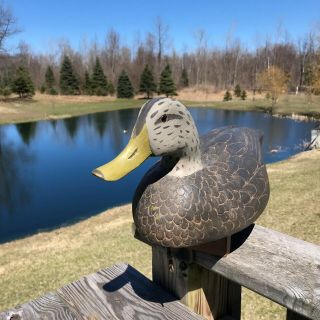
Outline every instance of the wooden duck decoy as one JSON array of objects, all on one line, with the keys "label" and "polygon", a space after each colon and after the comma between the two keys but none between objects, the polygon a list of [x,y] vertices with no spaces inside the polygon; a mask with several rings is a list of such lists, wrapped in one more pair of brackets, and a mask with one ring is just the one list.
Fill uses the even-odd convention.
[{"label": "wooden duck decoy", "polygon": [[128,145],[114,160],[94,170],[93,174],[106,180],[112,181],[120,179],[138,166],[149,156],[161,156],[161,160],[154,165],[143,177],[136,190],[133,201],[133,216],[135,225],[140,238],[153,245],[176,248],[196,246],[227,237],[251,225],[263,211],[267,204],[269,196],[269,184],[266,169],[261,159],[261,149],[262,133],[253,129],[229,126],[213,130],[199,138],[198,132],[190,113],[184,105],[178,101],[167,98],[151,99],[141,108]]}]

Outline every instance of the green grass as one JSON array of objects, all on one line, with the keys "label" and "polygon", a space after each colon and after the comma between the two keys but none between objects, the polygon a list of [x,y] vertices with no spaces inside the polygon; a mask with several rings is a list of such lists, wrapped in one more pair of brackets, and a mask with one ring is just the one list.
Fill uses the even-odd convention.
[{"label": "green grass", "polygon": [[54,96],[53,98],[43,99],[37,100],[37,99],[26,101],[16,100],[8,102],[4,102],[0,103],[0,124],[24,122],[68,117],[82,115],[92,113],[140,107],[144,102],[140,100],[126,99],[121,99],[92,102],[72,101],[56,100]]},{"label": "green grass", "polygon": [[[120,99],[88,97],[76,97],[50,96],[36,95],[35,99],[29,100],[12,99],[5,102],[0,102],[0,124],[32,121],[73,116],[81,115],[91,113],[141,107],[146,100],[130,99]],[[273,108],[273,112],[284,115],[299,114],[312,115],[320,118],[320,96],[314,96],[311,103],[308,102],[304,94],[299,95],[285,95],[281,96],[278,103]],[[258,99],[252,102],[252,99],[244,100],[235,99],[227,102],[219,101],[190,101],[182,100],[187,106],[202,107],[207,107],[230,110],[253,111],[270,111],[271,105],[270,100],[264,99]]]},{"label": "green grass", "polygon": [[230,110],[249,111],[271,111],[276,114],[287,115],[297,114],[306,115],[311,115],[316,117],[320,117],[320,96],[313,96],[310,104],[305,95],[301,94],[299,95],[282,95],[276,105],[272,107],[270,100],[264,99],[258,99],[254,101],[251,99],[245,100],[235,99],[227,102],[221,101],[209,101],[205,102],[193,101],[184,101],[188,106],[209,107],[220,109]]},{"label": "green grass", "polygon": [[[131,232],[132,219],[131,214],[131,206],[127,205],[109,210],[99,215],[70,226],[0,245],[0,310],[16,305],[36,297],[46,292],[51,291],[84,275],[119,262],[128,262],[147,276],[151,276],[151,250],[148,246],[134,239]],[[268,227],[320,245],[320,151],[313,151],[300,154],[293,158],[274,164],[268,165],[271,190],[271,195],[268,206],[257,223]],[[285,310],[278,305],[244,288],[242,303],[242,319],[249,320],[285,319]]]}]

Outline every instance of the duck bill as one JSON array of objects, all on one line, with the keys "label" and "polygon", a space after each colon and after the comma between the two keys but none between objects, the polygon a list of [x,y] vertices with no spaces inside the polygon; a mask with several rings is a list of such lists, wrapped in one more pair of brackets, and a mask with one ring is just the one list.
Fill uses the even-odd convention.
[{"label": "duck bill", "polygon": [[146,124],[137,136],[132,136],[129,142],[123,151],[113,160],[104,165],[103,165],[92,171],[92,173],[98,177],[108,181],[115,181],[123,177],[129,173],[137,167],[147,159],[152,153],[150,146]]}]

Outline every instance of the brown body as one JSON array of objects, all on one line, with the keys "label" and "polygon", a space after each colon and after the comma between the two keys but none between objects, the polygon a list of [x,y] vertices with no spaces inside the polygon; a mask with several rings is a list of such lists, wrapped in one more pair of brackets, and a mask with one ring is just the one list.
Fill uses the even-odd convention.
[{"label": "brown body", "polygon": [[204,168],[185,177],[176,177],[167,174],[174,169],[175,164],[168,165],[165,157],[152,167],[146,174],[137,188],[133,203],[133,214],[135,225],[140,236],[150,243],[167,247],[188,247],[220,239],[243,229],[254,222],[263,211],[267,204],[269,196],[269,187],[268,178],[265,166],[261,163],[261,134],[257,131],[247,128],[228,127],[215,130],[200,138],[201,160]]}]

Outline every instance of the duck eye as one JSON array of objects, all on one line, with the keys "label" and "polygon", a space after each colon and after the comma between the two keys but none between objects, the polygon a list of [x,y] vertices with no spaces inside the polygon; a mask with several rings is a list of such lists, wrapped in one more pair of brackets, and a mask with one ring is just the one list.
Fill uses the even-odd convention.
[{"label": "duck eye", "polygon": [[163,115],[161,118],[162,123],[163,122],[166,122],[167,120],[167,115]]}]

